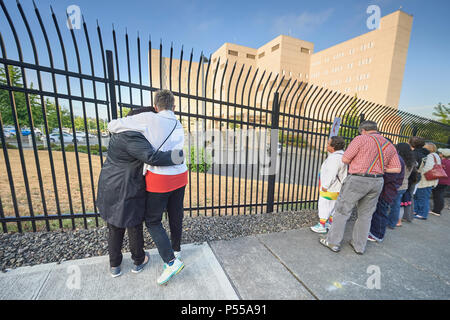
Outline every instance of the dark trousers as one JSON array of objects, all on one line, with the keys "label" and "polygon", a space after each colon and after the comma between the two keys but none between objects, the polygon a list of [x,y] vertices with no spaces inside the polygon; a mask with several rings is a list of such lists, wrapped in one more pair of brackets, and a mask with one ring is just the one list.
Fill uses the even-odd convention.
[{"label": "dark trousers", "polygon": [[388,215],[390,204],[381,198],[379,198],[377,205],[376,210],[373,215],[370,228],[370,233],[378,239],[383,240],[388,222]]},{"label": "dark trousers", "polygon": [[433,207],[432,212],[434,212],[440,214],[443,208],[444,208],[445,198],[444,200],[446,190],[448,186],[439,184],[432,190],[433,198]]},{"label": "dark trousers", "polygon": [[108,223],[109,234],[108,235],[108,247],[110,263],[110,267],[115,267],[120,266],[123,257],[121,252],[124,238],[125,230],[127,230],[129,241],[129,247],[131,252],[131,256],[133,260],[135,265],[139,265],[143,263],[145,259],[144,244],[143,227],[142,223],[136,226],[127,228],[119,228],[112,225]]},{"label": "dark trousers", "polygon": [[[185,190],[185,186],[170,192],[162,193],[147,192],[146,206],[145,223],[163,261],[167,263],[174,259],[174,255],[173,251],[180,251],[183,215],[183,206]],[[168,236],[161,222],[162,220],[162,215],[165,210],[168,212],[169,224],[171,236],[171,240],[169,240]]]}]

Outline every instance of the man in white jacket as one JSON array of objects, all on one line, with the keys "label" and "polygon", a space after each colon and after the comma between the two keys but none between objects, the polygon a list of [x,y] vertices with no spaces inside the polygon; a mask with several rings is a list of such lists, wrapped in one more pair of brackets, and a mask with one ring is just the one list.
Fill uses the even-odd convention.
[{"label": "man in white jacket", "polygon": [[329,139],[327,146],[327,150],[329,155],[322,165],[319,174],[319,189],[320,191],[318,203],[318,209],[319,221],[316,225],[311,227],[311,230],[317,233],[327,233],[328,230],[332,222],[335,204],[342,186],[343,181],[347,175],[347,165],[342,162],[342,157],[344,153],[345,141],[343,137],[335,136]]},{"label": "man in white jacket", "polygon": [[[146,202],[145,223],[152,238],[164,263],[164,271],[158,279],[158,284],[164,284],[173,276],[183,269],[184,263],[179,259],[183,214],[183,203],[185,190],[188,180],[187,167],[182,158],[177,160],[172,157],[173,162],[178,164],[166,167],[145,165],[144,168],[147,196]],[[168,90],[161,90],[156,92],[154,101],[156,113],[146,112],[132,116],[111,121],[108,125],[108,130],[113,133],[118,133],[126,131],[137,131],[142,133],[153,146],[161,151],[167,151],[175,149],[183,149],[184,143],[184,129],[174,113],[174,95]],[[161,222],[164,210],[168,210],[169,221],[171,232],[171,242]],[[174,152],[173,157],[177,156]]]}]

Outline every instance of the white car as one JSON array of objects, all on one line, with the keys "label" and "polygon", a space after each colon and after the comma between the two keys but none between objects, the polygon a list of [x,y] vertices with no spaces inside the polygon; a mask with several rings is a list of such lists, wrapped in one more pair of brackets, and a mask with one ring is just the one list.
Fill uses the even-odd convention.
[{"label": "white car", "polygon": [[[63,139],[64,143],[71,143],[75,142],[75,137],[74,139],[73,135],[67,133],[63,133]],[[58,133],[53,133],[49,135],[51,143],[52,142],[60,142],[60,134]],[[82,138],[81,137],[77,137],[76,140],[77,142],[81,142],[82,140]]]},{"label": "white car", "polygon": [[[83,131],[76,131],[76,136],[81,138],[86,139],[86,133]],[[93,139],[98,138],[94,135],[89,133],[88,134],[89,139]]]},{"label": "white car", "polygon": [[11,132],[7,130],[3,130],[4,137],[7,138],[11,137],[12,135],[12,133]]}]

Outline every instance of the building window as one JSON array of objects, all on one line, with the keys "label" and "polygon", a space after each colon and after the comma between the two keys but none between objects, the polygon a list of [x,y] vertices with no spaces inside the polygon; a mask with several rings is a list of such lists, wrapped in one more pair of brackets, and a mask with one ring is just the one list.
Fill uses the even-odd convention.
[{"label": "building window", "polygon": [[228,54],[234,56],[238,56],[238,52],[234,50],[228,50]]},{"label": "building window", "polygon": [[301,51],[302,53],[306,53],[309,54],[310,52],[311,51],[307,48],[301,47]]},{"label": "building window", "polygon": [[265,56],[265,52],[263,52],[259,54],[258,57],[259,58],[261,58]]},{"label": "building window", "polygon": [[272,52],[276,51],[278,48],[279,50],[280,44],[276,44],[278,45],[273,46],[271,49]]},{"label": "building window", "polygon": [[250,59],[255,59],[256,57],[256,56],[252,54],[248,54],[247,52],[246,57]]}]

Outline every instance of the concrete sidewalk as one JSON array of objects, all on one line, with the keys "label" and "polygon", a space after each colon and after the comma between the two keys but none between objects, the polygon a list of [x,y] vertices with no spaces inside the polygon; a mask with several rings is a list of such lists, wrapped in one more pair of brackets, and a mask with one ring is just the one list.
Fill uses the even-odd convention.
[{"label": "concrete sidewalk", "polygon": [[450,215],[447,209],[440,218],[430,215],[427,221],[416,220],[412,223],[405,222],[403,227],[388,231],[384,243],[368,243],[365,255],[356,255],[348,244],[352,225],[348,225],[341,252],[337,254],[318,244],[318,235],[306,229],[238,238],[228,241],[182,245],[182,254],[186,267],[165,286],[158,286],[155,281],[162,271],[162,262],[155,248],[150,250],[151,258],[149,265],[140,275],[131,273],[131,262],[129,253],[124,255],[123,275],[114,279],[108,273],[108,256],[28,267],[23,267],[0,274],[0,299],[162,299],[173,300],[186,299],[190,300],[275,299],[450,299],[450,293],[450,240]]}]

